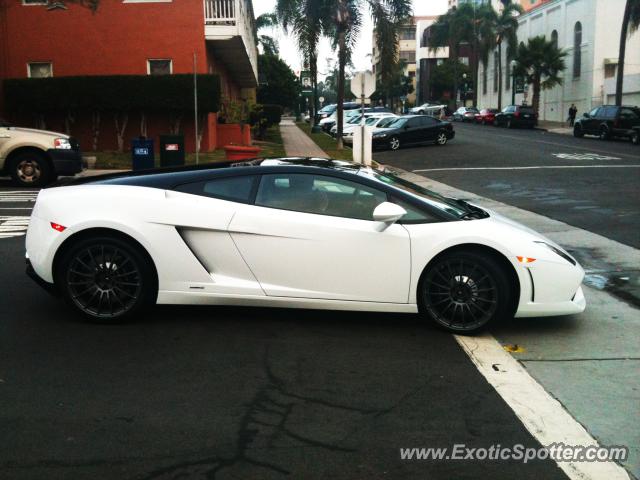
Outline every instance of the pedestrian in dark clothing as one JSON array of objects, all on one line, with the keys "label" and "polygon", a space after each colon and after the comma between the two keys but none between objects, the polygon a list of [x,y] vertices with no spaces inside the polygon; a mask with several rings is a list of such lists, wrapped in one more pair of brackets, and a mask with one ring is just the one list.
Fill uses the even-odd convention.
[{"label": "pedestrian in dark clothing", "polygon": [[577,107],[573,103],[569,109],[568,116],[568,118],[569,126],[573,127],[577,113]]}]

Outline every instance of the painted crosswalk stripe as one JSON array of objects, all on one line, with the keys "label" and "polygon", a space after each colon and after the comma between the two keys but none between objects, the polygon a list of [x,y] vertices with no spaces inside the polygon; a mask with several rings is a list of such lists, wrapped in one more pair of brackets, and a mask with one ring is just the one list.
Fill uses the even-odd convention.
[{"label": "painted crosswalk stripe", "polygon": [[22,236],[26,233],[29,223],[30,216],[0,216],[0,238],[8,238]]},{"label": "painted crosswalk stripe", "polygon": [[11,202],[35,202],[37,198],[39,191],[30,190],[26,191],[0,191],[0,202],[8,203]]}]

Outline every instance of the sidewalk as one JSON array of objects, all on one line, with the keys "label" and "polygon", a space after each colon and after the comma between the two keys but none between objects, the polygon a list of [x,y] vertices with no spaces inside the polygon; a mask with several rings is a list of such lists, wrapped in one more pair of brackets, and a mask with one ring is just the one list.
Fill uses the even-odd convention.
[{"label": "sidewalk", "polygon": [[563,122],[547,121],[543,120],[538,122],[537,129],[544,130],[553,133],[567,135],[573,135],[573,128],[568,125],[567,123]]},{"label": "sidewalk", "polygon": [[301,130],[297,127],[291,118],[283,118],[280,124],[281,135],[287,156],[296,157],[311,157],[328,158],[329,156],[321,149]]}]

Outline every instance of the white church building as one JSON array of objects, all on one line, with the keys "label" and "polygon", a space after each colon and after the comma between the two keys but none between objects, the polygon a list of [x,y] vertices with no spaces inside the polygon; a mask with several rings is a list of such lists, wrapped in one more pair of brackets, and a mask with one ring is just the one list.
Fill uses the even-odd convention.
[{"label": "white church building", "polygon": [[[625,0],[551,0],[519,16],[518,42],[526,42],[530,38],[540,35],[557,42],[558,46],[566,51],[566,69],[563,74],[563,85],[541,92],[539,116],[541,120],[564,121],[567,117],[567,111],[572,103],[578,107],[578,116],[598,105],[614,103],[619,43]],[[627,41],[623,96],[623,105],[640,105],[640,31],[636,31]],[[478,108],[493,108],[498,107],[497,52],[490,56],[486,73],[480,64],[478,92]],[[506,59],[506,48],[503,48],[503,76],[502,107],[511,104],[512,98],[510,68]],[[529,85],[527,94],[516,94],[515,103],[520,104],[525,100],[531,104],[532,89]]]}]

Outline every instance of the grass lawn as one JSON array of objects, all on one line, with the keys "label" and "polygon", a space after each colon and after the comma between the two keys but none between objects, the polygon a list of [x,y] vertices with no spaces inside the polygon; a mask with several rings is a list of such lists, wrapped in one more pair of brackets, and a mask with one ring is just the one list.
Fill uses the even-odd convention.
[{"label": "grass lawn", "polygon": [[344,160],[352,161],[352,150],[346,147],[342,150],[338,150],[336,140],[323,132],[315,133],[311,133],[311,126],[305,122],[299,122],[295,124],[302,130],[324,151],[325,151],[330,158]]},{"label": "grass lawn", "polygon": [[[96,169],[132,169],[131,152],[99,151],[101,152],[85,152],[85,156],[96,156]],[[254,140],[253,144],[262,149],[258,156],[262,157],[281,157],[286,156],[281,137],[279,126],[276,125],[268,130],[263,141]],[[222,162],[226,161],[224,149],[218,149],[212,152],[201,152],[199,155],[199,163],[209,163]],[[188,165],[194,165],[196,160],[194,153],[188,153],[184,162]],[[159,154],[156,153],[156,165],[159,166]]]}]

